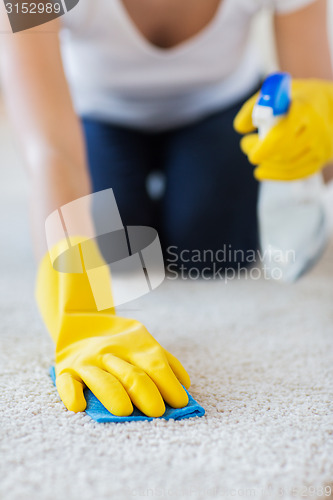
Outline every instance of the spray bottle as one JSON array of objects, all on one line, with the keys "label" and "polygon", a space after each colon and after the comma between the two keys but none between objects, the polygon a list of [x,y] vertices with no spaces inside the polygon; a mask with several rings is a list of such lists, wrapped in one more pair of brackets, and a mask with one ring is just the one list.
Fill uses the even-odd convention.
[{"label": "spray bottle", "polygon": [[[277,181],[268,181],[262,182],[260,189],[258,208],[261,253],[261,257],[270,278],[286,282],[294,282],[314,265],[320,257],[328,239],[327,222],[323,198],[324,190],[324,184],[322,174],[318,174],[296,181],[281,182]],[[286,73],[276,73],[269,76],[263,83],[257,103],[254,108],[252,117],[254,126],[258,128],[259,137],[263,139],[267,134],[288,111],[291,103],[291,76]]]}]

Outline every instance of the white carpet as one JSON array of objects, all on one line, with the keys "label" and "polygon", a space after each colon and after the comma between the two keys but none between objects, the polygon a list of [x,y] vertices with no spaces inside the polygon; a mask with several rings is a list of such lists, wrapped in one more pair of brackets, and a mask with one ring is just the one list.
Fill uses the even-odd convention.
[{"label": "white carpet", "polygon": [[0,224],[2,233],[0,255],[0,335],[0,413],[0,500],[91,500],[145,498],[181,498],[196,499],[253,497],[258,498],[298,498],[305,494],[311,498],[326,498],[319,488],[333,481],[333,306],[333,246],[329,248],[319,266],[294,287],[283,287],[266,281],[200,282],[167,282],[155,292],[120,312],[142,320],[159,341],[181,359],[189,371],[193,382],[191,393],[207,409],[205,418],[176,422],[155,421],[118,425],[93,423],[87,415],[68,413],[60,401],[48,375],[53,353],[52,343],[38,317],[32,294],[34,273],[27,222],[26,180],[6,125],[1,127]]}]

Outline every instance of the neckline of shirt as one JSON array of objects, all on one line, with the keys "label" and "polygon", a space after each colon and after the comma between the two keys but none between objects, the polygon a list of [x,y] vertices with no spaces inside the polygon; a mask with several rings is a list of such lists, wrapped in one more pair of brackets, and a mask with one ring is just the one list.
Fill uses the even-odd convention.
[{"label": "neckline of shirt", "polygon": [[150,55],[157,57],[164,58],[177,57],[201,44],[217,27],[221,18],[225,13],[229,0],[221,0],[213,17],[198,33],[170,48],[160,48],[152,43],[143,35],[130,16],[126,8],[121,0],[114,0],[114,3],[123,20],[124,25],[133,41],[136,45]]}]

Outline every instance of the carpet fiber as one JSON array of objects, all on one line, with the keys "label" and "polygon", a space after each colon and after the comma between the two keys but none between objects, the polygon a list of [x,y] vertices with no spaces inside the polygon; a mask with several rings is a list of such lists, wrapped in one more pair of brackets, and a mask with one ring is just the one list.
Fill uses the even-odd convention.
[{"label": "carpet fiber", "polygon": [[320,264],[296,286],[284,287],[265,280],[233,280],[226,284],[218,280],[209,282],[167,281],[153,293],[119,310],[119,314],[140,319],[164,346],[181,359],[191,375],[193,396],[206,410],[205,417],[179,421],[134,422],[122,425],[94,423],[86,414],[74,414],[66,411],[59,399],[48,372],[53,359],[53,346],[38,316],[32,295],[35,270],[28,231],[26,196],[27,182],[6,124],[0,129],[3,158],[0,175],[0,225],[2,232],[0,255],[0,312],[0,500],[94,500],[144,498],[187,498],[192,499],[241,498],[327,498],[329,491],[319,489],[333,480],[333,372],[333,247],[328,248]]}]

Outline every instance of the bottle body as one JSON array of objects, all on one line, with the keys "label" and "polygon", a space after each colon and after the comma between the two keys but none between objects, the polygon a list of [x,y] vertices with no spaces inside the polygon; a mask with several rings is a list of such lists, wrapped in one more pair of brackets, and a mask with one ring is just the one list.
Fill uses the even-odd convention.
[{"label": "bottle body", "polygon": [[285,182],[267,181],[262,183],[259,196],[258,211],[260,237],[261,257],[267,273],[272,279],[288,282],[294,282],[309,269],[317,260],[325,247],[327,239],[327,221],[324,200],[324,183],[322,174],[317,174],[301,180]]}]

